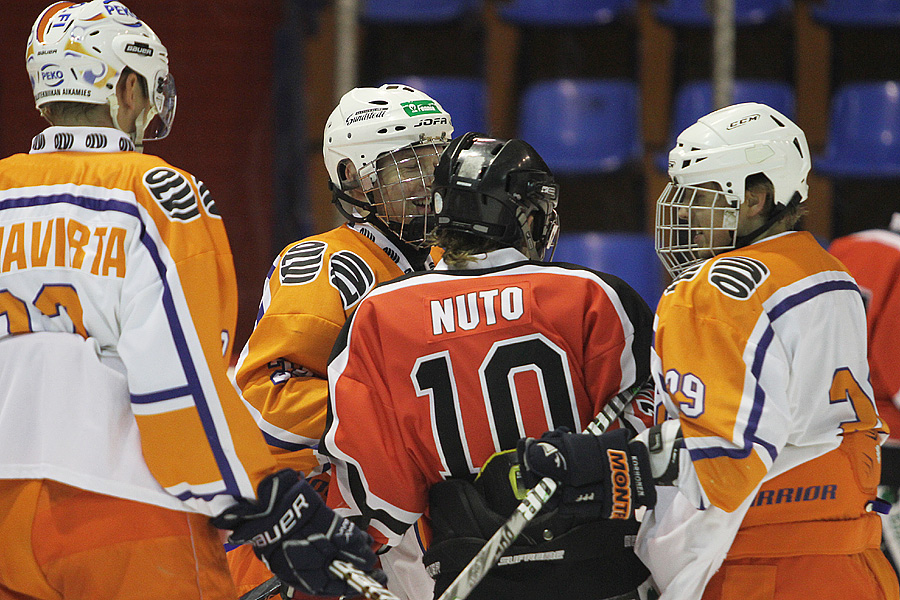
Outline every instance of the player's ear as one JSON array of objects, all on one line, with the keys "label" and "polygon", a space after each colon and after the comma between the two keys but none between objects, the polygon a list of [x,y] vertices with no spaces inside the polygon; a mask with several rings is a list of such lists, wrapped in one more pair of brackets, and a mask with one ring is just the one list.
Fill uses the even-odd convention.
[{"label": "player's ear", "polygon": [[766,204],[766,192],[762,189],[755,190],[746,190],[745,205],[747,206],[748,216],[753,217],[759,216],[764,211]]}]

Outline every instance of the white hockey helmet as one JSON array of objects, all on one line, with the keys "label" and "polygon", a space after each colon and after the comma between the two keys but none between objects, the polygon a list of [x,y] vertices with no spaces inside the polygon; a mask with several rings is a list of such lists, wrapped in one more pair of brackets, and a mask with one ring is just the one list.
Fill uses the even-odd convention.
[{"label": "white hockey helmet", "polygon": [[135,138],[138,145],[144,140],[161,139],[167,135],[174,119],[177,98],[174,83],[168,67],[168,52],[154,32],[121,3],[114,0],[92,0],[88,2],[56,2],[42,12],[32,26],[25,57],[37,108],[49,102],[64,101],[94,104],[109,104],[113,123],[118,128],[116,87],[123,70],[127,67],[143,77],[147,84],[151,108],[139,117]]},{"label": "white hockey helmet", "polygon": [[[766,105],[757,103],[742,103],[723,108],[702,117],[678,136],[676,146],[669,152],[668,171],[671,181],[657,201],[656,228],[656,250],[666,268],[674,276],[700,261],[738,246],[738,209],[745,199],[745,182],[750,175],[762,174],[770,180],[774,188],[775,213],[779,216],[786,207],[806,201],[808,193],[807,177],[811,167],[810,153],[804,132],[782,113]],[[702,238],[709,244],[699,248],[695,242],[696,223],[690,223],[690,209],[698,198],[705,198],[704,207],[718,213],[703,225],[707,234]],[[728,231],[731,241],[722,242],[723,235],[714,236],[714,231]],[[711,202],[704,192],[714,193],[718,197]]]},{"label": "white hockey helmet", "polygon": [[[377,88],[365,87],[355,88],[344,95],[327,120],[324,132],[323,149],[324,162],[331,182],[336,206],[347,217],[356,221],[378,219],[403,240],[415,244],[421,244],[434,221],[428,190],[433,176],[433,170],[443,150],[451,139],[453,130],[451,118],[438,102],[422,92],[403,84],[386,84]],[[342,166],[345,162],[352,163],[358,173],[355,180],[349,181]],[[365,201],[349,196],[346,192],[358,187],[365,195]],[[344,204],[353,206],[348,211]]]}]

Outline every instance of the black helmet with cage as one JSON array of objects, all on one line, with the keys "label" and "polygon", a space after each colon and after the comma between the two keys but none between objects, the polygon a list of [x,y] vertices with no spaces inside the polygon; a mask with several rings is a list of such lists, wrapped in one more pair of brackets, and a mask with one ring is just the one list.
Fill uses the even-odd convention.
[{"label": "black helmet with cage", "polygon": [[523,249],[530,259],[542,260],[548,251],[552,252],[559,230],[556,210],[559,189],[549,168],[532,146],[520,139],[500,139],[469,132],[453,140],[443,153],[435,170],[432,192],[437,219],[436,231],[456,231],[491,240],[500,245]]}]

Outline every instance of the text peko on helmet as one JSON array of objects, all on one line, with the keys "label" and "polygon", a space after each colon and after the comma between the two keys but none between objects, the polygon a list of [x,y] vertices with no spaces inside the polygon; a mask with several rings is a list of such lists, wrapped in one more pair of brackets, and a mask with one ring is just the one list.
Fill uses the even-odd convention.
[{"label": "text peko on helmet", "polygon": [[139,116],[135,140],[138,146],[145,140],[163,139],[170,131],[176,108],[176,91],[168,66],[168,52],[154,32],[121,3],[113,0],[94,0],[80,3],[60,2],[51,5],[40,14],[32,27],[25,56],[36,105],[40,109],[44,104],[60,101],[96,104],[109,104],[113,123],[118,128],[116,86],[126,66],[146,80],[151,107]]},{"label": "text peko on helmet", "polygon": [[[670,274],[677,276],[689,267],[715,255],[747,244],[778,221],[788,209],[806,200],[808,193],[807,177],[811,167],[809,148],[804,132],[787,117],[767,105],[756,103],[742,103],[720,109],[701,118],[678,136],[676,147],[669,152],[668,170],[671,180],[657,201],[656,226],[656,251]],[[766,223],[755,231],[738,236],[739,206],[746,200],[746,178],[761,174],[770,181],[774,190],[773,198],[775,206]],[[703,208],[714,214],[703,223],[704,236],[700,239],[709,240],[709,245],[699,246],[695,243],[698,225],[692,221],[692,208],[697,209],[699,198],[705,198]],[[712,234],[725,231],[729,241],[722,241],[726,236]],[[710,193],[716,198],[710,202]]]},{"label": "text peko on helmet", "polygon": [[[346,93],[328,118],[324,131],[323,154],[333,193],[333,201],[342,214],[352,221],[369,221],[392,232],[405,241],[415,245],[421,244],[434,223],[429,191],[434,166],[451,137],[453,129],[450,115],[433,99],[424,93],[406,85],[386,84],[376,88],[366,87],[356,88]],[[354,178],[349,168],[351,164],[356,173]]]},{"label": "text peko on helmet", "polygon": [[541,260],[547,251],[554,247],[559,231],[556,209],[559,189],[548,166],[530,145],[519,139],[508,140],[492,138],[470,132],[454,139],[445,151],[435,171],[433,198],[438,217],[437,230],[454,230],[493,240],[505,246],[524,248],[530,259]]}]

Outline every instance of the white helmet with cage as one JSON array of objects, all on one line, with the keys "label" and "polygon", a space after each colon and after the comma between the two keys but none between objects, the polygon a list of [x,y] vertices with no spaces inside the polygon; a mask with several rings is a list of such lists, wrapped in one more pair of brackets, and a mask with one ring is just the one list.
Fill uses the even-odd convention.
[{"label": "white helmet with cage", "polygon": [[[366,87],[356,88],[346,93],[328,118],[324,132],[323,152],[325,165],[331,181],[335,204],[344,215],[354,221],[379,221],[403,240],[414,245],[422,244],[435,219],[428,189],[433,177],[433,170],[452,135],[453,129],[450,115],[433,99],[424,93],[403,84],[386,84],[376,88]],[[350,163],[354,168],[357,176],[349,177],[347,167]]]},{"label": "white helmet with cage", "polygon": [[61,101],[95,104],[109,104],[113,124],[118,128],[116,86],[126,66],[146,80],[151,107],[138,118],[135,141],[138,146],[145,140],[161,139],[169,133],[175,113],[176,95],[174,83],[168,67],[168,52],[154,32],[125,6],[116,0],[92,0],[88,2],[56,2],[42,12],[33,25],[26,50],[26,65],[30,78],[36,105],[39,109],[47,103]]},{"label": "white helmet with cage", "polygon": [[763,174],[773,186],[773,212],[763,229],[767,229],[782,216],[787,208],[806,201],[808,193],[807,177],[811,167],[809,148],[803,131],[787,117],[767,105],[756,103],[742,103],[720,109],[701,118],[678,136],[676,146],[669,154],[668,170],[671,180],[657,202],[656,225],[656,250],[666,268],[675,277],[689,267],[715,255],[749,243],[748,238],[763,231],[755,231],[749,236],[739,236],[739,209],[745,198],[747,177]]}]

